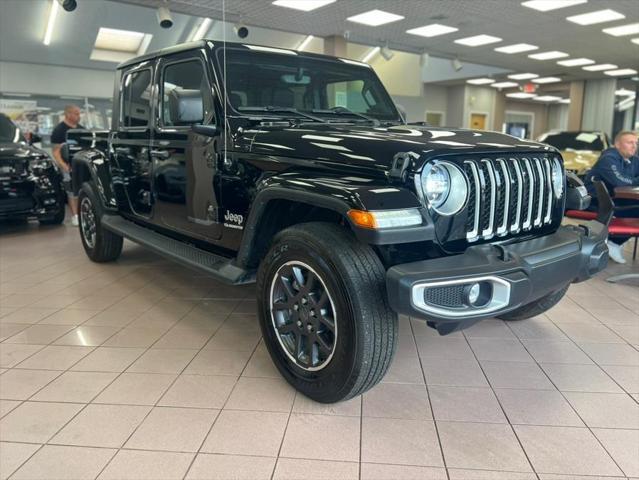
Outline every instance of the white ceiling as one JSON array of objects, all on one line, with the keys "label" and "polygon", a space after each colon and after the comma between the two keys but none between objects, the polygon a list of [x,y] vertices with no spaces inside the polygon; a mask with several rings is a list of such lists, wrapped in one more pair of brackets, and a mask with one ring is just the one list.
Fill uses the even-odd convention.
[{"label": "white ceiling", "polygon": [[[589,0],[587,3],[548,12],[541,12],[521,6],[521,0],[340,0],[311,12],[305,12],[274,6],[270,0],[168,0],[173,11],[221,19],[224,11],[227,20],[279,30],[319,36],[341,35],[348,30],[352,42],[374,45],[388,41],[392,48],[416,52],[426,51],[434,55],[459,58],[464,61],[500,67],[522,72],[533,71],[547,75],[566,75],[566,79],[577,78],[609,78],[600,73],[589,73],[578,67],[562,67],[554,61],[538,61],[529,59],[526,53],[509,55],[493,51],[497,47],[518,43],[529,43],[541,47],[536,51],[561,50],[576,58],[586,57],[601,63],[612,63],[624,68],[637,68],[639,64],[639,46],[629,41],[639,36],[614,37],[602,32],[604,28],[639,22],[639,0]],[[347,21],[346,18],[373,9],[379,9],[404,16],[404,20],[377,27],[370,27]],[[625,19],[588,26],[582,26],[566,21],[566,17],[602,9],[613,9],[625,15]],[[427,39],[405,33],[407,29],[437,23],[459,28],[457,32]],[[502,42],[474,48],[456,44],[453,40],[480,34],[488,34],[503,38]],[[125,3],[156,7],[161,4],[162,0],[115,0]]]}]

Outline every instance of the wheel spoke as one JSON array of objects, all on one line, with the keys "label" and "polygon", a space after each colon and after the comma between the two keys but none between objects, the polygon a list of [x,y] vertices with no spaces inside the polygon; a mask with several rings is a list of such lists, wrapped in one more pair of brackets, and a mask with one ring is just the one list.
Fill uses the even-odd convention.
[{"label": "wheel spoke", "polygon": [[318,316],[319,323],[324,326],[329,330],[334,333],[335,329],[335,323],[333,319],[323,314]]},{"label": "wheel spoke", "polygon": [[290,301],[297,296],[297,291],[296,293],[290,281],[287,277],[283,276],[280,276],[280,282],[283,287],[288,300]]},{"label": "wheel spoke", "polygon": [[273,303],[272,310],[275,311],[286,310],[290,310],[291,306],[290,301],[282,302],[283,301],[278,301]]},{"label": "wheel spoke", "polygon": [[313,336],[309,335],[308,334],[305,338],[305,347],[306,353],[308,360],[307,364],[312,367],[313,365],[314,367],[314,341]]},{"label": "wheel spoke", "polygon": [[285,324],[279,325],[277,327],[279,333],[282,334],[287,334],[295,331],[295,327],[296,327],[295,323],[289,323]]},{"label": "wheel spoke", "polygon": [[298,361],[302,362],[302,354],[304,353],[303,346],[303,342],[304,338],[301,333],[297,332],[295,334],[295,357]]},{"label": "wheel spoke", "polygon": [[316,303],[316,307],[319,309],[325,308],[329,301],[328,293],[326,291],[322,291],[322,292],[319,299]]},{"label": "wheel spoke", "polygon": [[[304,277],[301,269],[300,268],[296,266],[292,268],[293,275],[298,287],[298,291],[302,289],[305,283]],[[295,283],[292,284],[295,285]]]},{"label": "wheel spoke", "polygon": [[319,334],[318,333],[315,337],[315,341],[316,341],[319,347],[320,352],[327,358],[330,354],[332,350],[332,346],[328,344],[324,338]]}]

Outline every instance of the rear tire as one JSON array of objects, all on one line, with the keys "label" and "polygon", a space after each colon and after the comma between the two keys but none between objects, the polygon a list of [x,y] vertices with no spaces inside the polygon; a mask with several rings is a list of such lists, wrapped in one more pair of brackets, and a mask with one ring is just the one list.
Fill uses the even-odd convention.
[{"label": "rear tire", "polygon": [[102,205],[91,183],[85,182],[80,189],[78,201],[79,207],[79,230],[83,246],[87,255],[92,261],[100,263],[108,262],[116,260],[121,254],[123,242],[123,238],[103,228],[101,224],[101,220],[103,213]]},{"label": "rear tire", "polygon": [[505,314],[498,316],[497,318],[508,321],[518,321],[527,319],[541,314],[549,310],[557,304],[563,298],[567,291],[570,284],[556,291],[546,295],[537,300]]},{"label": "rear tire", "polygon": [[352,398],[368,390],[380,381],[389,368],[396,347],[397,335],[397,316],[388,305],[385,283],[385,271],[379,259],[368,245],[360,243],[345,229],[335,224],[323,223],[306,223],[285,229],[276,236],[270,250],[260,265],[257,280],[258,313],[265,344],[278,370],[292,386],[310,398],[319,402],[330,403]]}]

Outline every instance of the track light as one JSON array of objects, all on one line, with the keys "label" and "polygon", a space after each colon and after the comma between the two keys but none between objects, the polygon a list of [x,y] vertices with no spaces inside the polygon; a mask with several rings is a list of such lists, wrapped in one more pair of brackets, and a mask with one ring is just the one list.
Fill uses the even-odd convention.
[{"label": "track light", "polygon": [[170,29],[173,25],[173,20],[169,8],[165,5],[158,7],[157,14],[158,21],[160,26],[165,29]]},{"label": "track light", "polygon": [[461,62],[458,58],[454,58],[451,62],[453,67],[455,71],[459,71],[463,68],[463,64]]},{"label": "track light", "polygon": [[77,4],[76,0],[57,0],[57,1],[64,10],[69,12],[74,10],[77,8]]},{"label": "track light", "polygon": [[246,38],[249,34],[249,28],[242,24],[238,24],[234,26],[234,31],[238,37],[242,39]]},{"label": "track light", "polygon": [[390,49],[388,45],[384,45],[386,46],[381,47],[380,52],[381,56],[387,61],[390,61],[394,56],[394,52]]}]

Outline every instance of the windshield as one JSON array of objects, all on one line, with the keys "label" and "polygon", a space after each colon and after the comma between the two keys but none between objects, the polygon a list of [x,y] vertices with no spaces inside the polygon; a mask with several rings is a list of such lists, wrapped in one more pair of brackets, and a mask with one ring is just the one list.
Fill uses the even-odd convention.
[{"label": "windshield", "polygon": [[605,149],[603,143],[599,134],[591,132],[560,132],[562,133],[550,134],[542,141],[560,150],[582,150],[601,151]]},{"label": "windshield", "polygon": [[261,111],[265,115],[297,116],[310,115],[330,121],[339,116],[339,121],[401,121],[399,114],[388,94],[371,68],[338,60],[315,58],[294,54],[277,54],[260,51],[248,51],[226,48],[226,59],[222,50],[217,53],[221,71],[226,62],[226,82],[230,103],[235,110],[244,115],[253,115]]},{"label": "windshield", "polygon": [[24,139],[21,134],[20,131],[7,116],[0,114],[0,143],[16,143],[24,141]]}]

